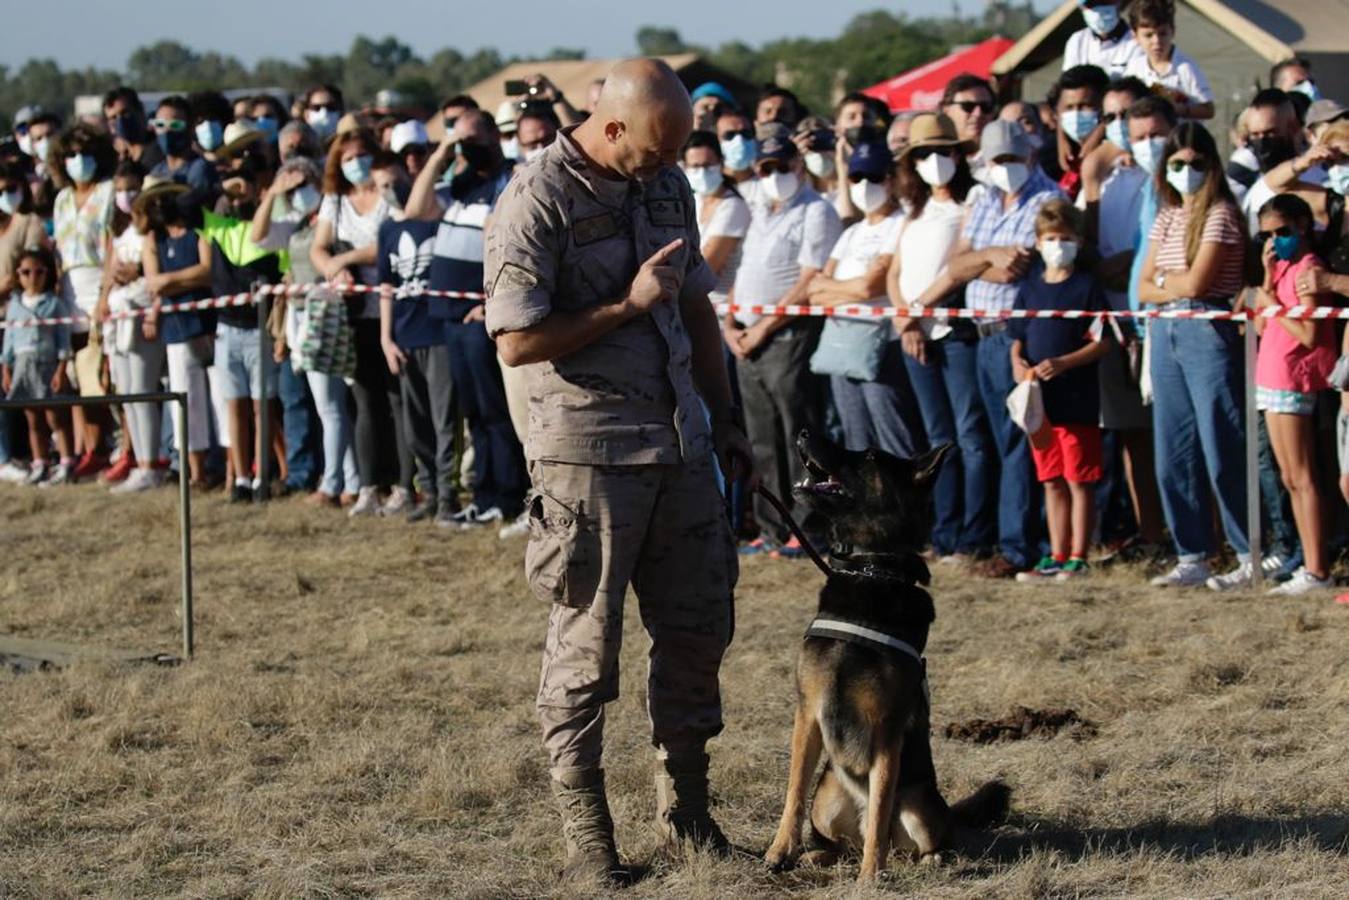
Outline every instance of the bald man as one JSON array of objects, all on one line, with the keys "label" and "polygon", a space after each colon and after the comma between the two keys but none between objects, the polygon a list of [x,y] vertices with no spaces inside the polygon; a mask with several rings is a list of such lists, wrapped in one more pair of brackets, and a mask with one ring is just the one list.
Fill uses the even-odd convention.
[{"label": "bald man", "polygon": [[525,447],[533,488],[525,572],[534,594],[552,605],[537,703],[567,845],[566,874],[586,874],[611,884],[622,880],[601,768],[604,705],[618,697],[618,665],[626,587],[632,584],[651,644],[647,702],[657,754],[657,823],[671,842],[690,840],[723,852],[729,844],[707,811],[707,740],[722,730],[718,670],[732,632],[732,592],[738,573],[736,553],[716,479],[714,449],[725,473],[748,472],[750,453],[730,392],[715,314],[707,296],[717,280],[699,253],[698,230],[689,183],[674,164],[692,126],[691,100],[672,70],[660,61],[622,61],[609,74],[595,112],[585,123],[564,129],[541,156],[516,172],[486,233],[486,321],[504,363],[526,369],[531,420]]}]

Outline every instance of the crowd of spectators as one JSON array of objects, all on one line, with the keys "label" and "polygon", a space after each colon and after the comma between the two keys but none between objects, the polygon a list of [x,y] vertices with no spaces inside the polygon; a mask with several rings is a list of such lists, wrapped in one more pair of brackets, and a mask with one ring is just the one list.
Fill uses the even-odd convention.
[{"label": "crowd of spectators", "polygon": [[[931,559],[987,577],[1063,581],[1084,577],[1103,559],[1147,559],[1160,567],[1153,585],[1231,590],[1251,584],[1244,445],[1247,427],[1259,429],[1264,572],[1286,596],[1329,587],[1349,485],[1349,400],[1349,362],[1336,321],[1106,320],[815,317],[759,314],[750,309],[793,304],[1032,310],[1229,310],[1337,304],[1349,291],[1349,111],[1319,93],[1310,63],[1296,58],[1277,64],[1218,145],[1212,94],[1200,64],[1181,50],[1170,1],[1080,2],[1084,27],[1068,40],[1062,75],[1044,99],[1008,99],[976,75],[954,77],[935,111],[892,111],[863,93],[843,96],[827,116],[806,108],[790,90],[770,84],[750,103],[715,82],[694,86],[694,129],[681,154],[723,316],[723,336],[759,480],[785,499],[804,474],[792,446],[802,427],[834,433],[850,448],[913,456],[938,443],[953,443],[936,488]],[[193,483],[245,502],[260,491],[256,459],[270,453],[281,485],[319,505],[464,529],[495,525],[504,536],[524,533],[528,379],[499,362],[477,299],[428,296],[427,291],[482,292],[483,228],[503,188],[595,104],[598,82],[578,109],[541,75],[523,96],[486,112],[468,95],[449,98],[439,112],[446,138],[433,146],[424,122],[347,109],[338,88],[316,85],[287,108],[276,97],[170,96],[148,111],[129,87],[107,93],[101,122],[69,124],[37,106],[16,111],[14,141],[0,149],[0,295],[7,299],[2,375],[8,397],[36,402],[57,393],[186,391],[191,425],[182,435],[150,404],[1,413],[0,476],[40,486],[97,477],[126,494],[155,487],[168,465],[187,465]],[[743,553],[795,559],[803,549],[775,508],[735,483],[727,490]],[[177,303],[283,282],[315,288],[277,301],[263,327],[253,306],[182,312]],[[1246,422],[1242,328],[1258,331],[1257,422]],[[71,326],[25,326],[25,319],[74,315]],[[257,446],[263,416],[270,416],[271,447]],[[1224,572],[1210,567],[1229,550],[1236,562]]]}]

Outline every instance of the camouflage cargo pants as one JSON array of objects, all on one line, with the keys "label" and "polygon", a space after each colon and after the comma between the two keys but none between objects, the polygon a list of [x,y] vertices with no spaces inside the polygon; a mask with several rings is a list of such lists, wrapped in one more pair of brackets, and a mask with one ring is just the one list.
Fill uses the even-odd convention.
[{"label": "camouflage cargo pants", "polygon": [[648,681],[648,711],[656,746],[699,746],[722,729],[718,671],[733,628],[732,593],[739,567],[723,504],[709,461],[680,465],[591,466],[537,461],[529,463],[535,492],[529,505],[531,534],[526,554],[527,576],[534,594],[553,604],[545,646],[537,704],[553,774],[569,769],[597,767],[601,762],[604,704],[618,697],[618,668],[625,592],[632,583],[642,621],[651,641]]}]

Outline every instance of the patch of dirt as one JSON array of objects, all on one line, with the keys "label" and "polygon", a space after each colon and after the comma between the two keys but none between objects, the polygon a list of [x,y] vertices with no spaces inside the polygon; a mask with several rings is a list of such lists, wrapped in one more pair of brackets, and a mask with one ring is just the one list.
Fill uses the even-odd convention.
[{"label": "patch of dirt", "polygon": [[1067,708],[1054,708],[1043,710],[1035,710],[1018,706],[1012,713],[999,719],[972,719],[967,721],[948,724],[944,731],[946,738],[982,744],[1021,740],[1029,738],[1051,738],[1063,731],[1076,740],[1095,736],[1097,729],[1095,724],[1083,718],[1074,710]]}]

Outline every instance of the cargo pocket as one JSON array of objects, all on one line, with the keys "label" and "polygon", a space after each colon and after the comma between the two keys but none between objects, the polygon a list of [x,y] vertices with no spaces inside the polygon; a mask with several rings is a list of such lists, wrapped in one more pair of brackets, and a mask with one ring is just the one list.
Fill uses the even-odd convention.
[{"label": "cargo pocket", "polygon": [[580,506],[569,508],[548,495],[536,492],[529,501],[529,518],[530,538],[525,555],[526,577],[534,594],[543,601],[574,608],[587,608],[593,603],[599,584],[602,565],[601,549],[596,523],[586,516]]}]

